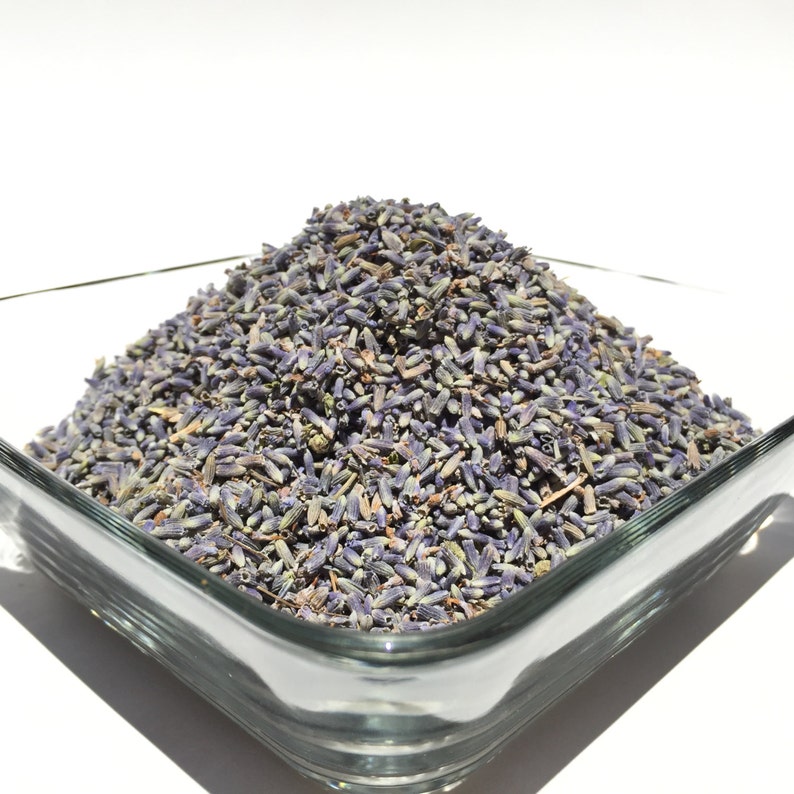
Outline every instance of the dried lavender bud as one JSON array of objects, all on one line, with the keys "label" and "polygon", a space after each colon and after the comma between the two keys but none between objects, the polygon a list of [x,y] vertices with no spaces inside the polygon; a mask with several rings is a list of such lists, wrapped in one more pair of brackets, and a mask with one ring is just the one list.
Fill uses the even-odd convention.
[{"label": "dried lavender bud", "polygon": [[281,249],[264,245],[262,256],[230,272],[223,289],[208,288],[189,299],[187,308],[138,340],[111,363],[100,362],[73,414],[29,444],[27,452],[50,469],[239,589],[301,619],[371,631],[404,631],[466,620],[532,583],[752,439],[750,422],[727,401],[701,393],[695,374],[614,318],[606,317],[548,268],[470,215],[449,216],[439,207],[365,198],[315,212],[301,233]]}]

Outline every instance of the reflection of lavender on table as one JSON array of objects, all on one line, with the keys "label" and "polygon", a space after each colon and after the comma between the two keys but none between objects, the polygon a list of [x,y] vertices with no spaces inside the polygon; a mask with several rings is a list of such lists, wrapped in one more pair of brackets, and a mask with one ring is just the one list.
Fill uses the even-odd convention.
[{"label": "reflection of lavender on table", "polygon": [[211,288],[190,299],[187,309],[150,332],[109,365],[101,361],[73,415],[43,432],[26,450],[49,468],[242,591],[307,620],[373,630],[409,630],[470,618],[545,574],[749,441],[753,434],[746,417],[720,398],[701,394],[694,373],[614,319],[599,315],[589,302],[530,256],[468,215],[448,217],[440,207],[364,199],[316,212],[300,235],[280,250],[264,245],[262,257],[232,271],[223,290]]}]

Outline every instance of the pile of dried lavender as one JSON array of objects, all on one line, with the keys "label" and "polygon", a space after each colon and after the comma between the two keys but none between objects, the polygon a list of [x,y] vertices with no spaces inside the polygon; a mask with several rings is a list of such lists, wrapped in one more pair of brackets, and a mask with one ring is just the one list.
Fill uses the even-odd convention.
[{"label": "pile of dried lavender", "polygon": [[598,315],[592,305],[538,262],[469,215],[448,216],[441,207],[365,199],[317,211],[293,242],[279,249],[265,246],[261,258],[229,273],[228,283],[191,297],[187,309],[150,332],[110,364],[100,363],[73,414],[29,444],[28,452],[56,473],[241,590],[306,620],[378,631],[417,629],[467,619],[530,583],[717,462],[754,436],[746,418],[726,401],[701,394],[694,373],[614,319]]}]

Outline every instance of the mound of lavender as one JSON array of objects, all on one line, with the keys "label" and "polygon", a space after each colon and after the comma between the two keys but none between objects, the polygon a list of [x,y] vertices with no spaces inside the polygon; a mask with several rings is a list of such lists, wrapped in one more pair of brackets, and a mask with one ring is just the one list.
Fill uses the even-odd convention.
[{"label": "mound of lavender", "polygon": [[296,239],[229,273],[225,288],[210,288],[190,299],[187,308],[129,347],[125,355],[98,366],[72,415],[39,435],[26,450],[57,474],[249,595],[306,620],[373,631],[421,629],[472,617],[531,583],[724,458],[754,436],[747,419],[726,401],[702,394],[694,373],[614,319],[600,315],[590,303],[528,254],[469,215],[449,216],[439,207],[366,199],[316,211]]}]

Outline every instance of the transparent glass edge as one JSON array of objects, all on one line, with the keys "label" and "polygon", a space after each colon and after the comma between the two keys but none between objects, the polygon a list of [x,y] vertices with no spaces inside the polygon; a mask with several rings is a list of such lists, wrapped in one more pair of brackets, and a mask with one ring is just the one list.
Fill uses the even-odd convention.
[{"label": "transparent glass edge", "polygon": [[[221,257],[214,259],[123,274],[105,278],[93,279],[86,281],[61,284],[9,295],[0,295],[0,302],[33,296],[45,293],[81,288],[87,288],[101,284],[109,284],[135,278],[217,265],[225,263],[230,264],[240,264],[260,256],[259,252]],[[532,252],[532,257],[537,261],[581,268],[585,270],[592,270],[640,279],[709,292],[717,291],[700,286],[663,278],[649,274],[624,271],[604,264],[596,265]]]},{"label": "transparent glass edge", "polygon": [[231,266],[237,266],[260,255],[258,254],[250,254],[246,255],[237,255],[167,267],[157,268],[114,276],[52,286],[9,295],[0,295],[0,302],[9,301],[31,297],[47,293],[65,291],[73,289],[82,289],[100,285],[117,283],[126,280],[180,271],[227,264]]},{"label": "transparent glass edge", "polygon": [[203,570],[158,539],[149,536],[130,522],[94,500],[0,438],[0,464],[13,474],[74,510],[120,542],[134,548],[158,565],[164,565],[181,579],[257,626],[287,641],[311,647],[319,651],[367,663],[420,664],[429,658],[442,659],[477,650],[532,620],[544,611],[550,603],[564,596],[663,528],[670,520],[752,465],[794,434],[794,420],[792,416],[661,501],[648,511],[633,518],[583,553],[570,560],[562,567],[471,620],[414,634],[373,634],[312,624],[270,609],[213,577],[206,578]]}]

